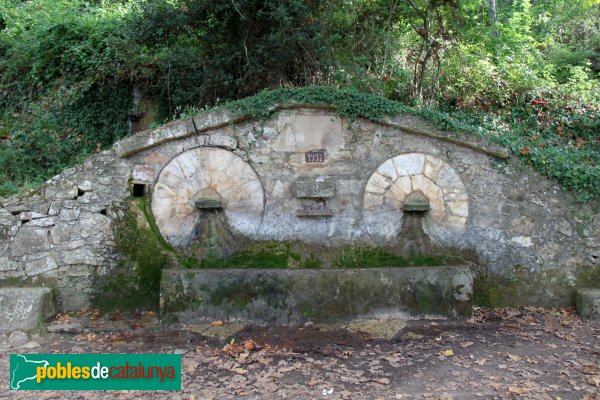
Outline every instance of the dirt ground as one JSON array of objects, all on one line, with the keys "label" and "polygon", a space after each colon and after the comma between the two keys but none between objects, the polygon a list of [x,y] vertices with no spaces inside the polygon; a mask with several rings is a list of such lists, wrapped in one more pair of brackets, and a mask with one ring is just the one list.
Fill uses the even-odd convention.
[{"label": "dirt ground", "polygon": [[[47,329],[72,332],[32,335],[27,343],[12,344],[6,336],[0,336],[0,388],[0,396],[18,399],[184,399],[189,400],[212,399],[569,399],[600,400],[600,323],[582,320],[570,309],[547,309],[529,308],[476,311],[474,317],[466,321],[428,320],[410,321],[391,338],[382,339],[365,332],[306,325],[302,327],[258,326],[234,327],[216,322],[212,327],[227,333],[213,336],[209,329],[200,330],[188,327],[158,327],[155,314],[119,315],[101,315],[97,312],[86,312],[60,316]],[[177,392],[139,391],[42,392],[8,391],[9,353],[182,353],[182,390]],[[385,320],[375,324],[385,326]]]}]

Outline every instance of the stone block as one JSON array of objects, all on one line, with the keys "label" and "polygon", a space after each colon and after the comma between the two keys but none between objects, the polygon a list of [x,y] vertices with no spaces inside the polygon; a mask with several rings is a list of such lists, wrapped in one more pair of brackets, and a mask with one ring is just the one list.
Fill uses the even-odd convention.
[{"label": "stone block", "polygon": [[313,178],[305,177],[297,179],[294,184],[294,188],[297,198],[327,198],[334,197],[336,192],[336,183],[332,178],[323,176]]},{"label": "stone block", "polygon": [[193,118],[193,122],[198,133],[211,129],[217,128],[228,124],[235,121],[237,117],[231,112],[225,109],[218,109],[206,113],[200,114],[194,117]]},{"label": "stone block", "polygon": [[393,160],[397,171],[400,176],[413,175],[422,174],[425,162],[425,155],[420,153],[407,153],[409,154],[404,154],[394,157]]},{"label": "stone block", "polygon": [[582,317],[596,320],[600,320],[600,289],[589,288],[587,289],[581,289],[577,291],[576,298],[576,305],[578,314]]},{"label": "stone block", "polygon": [[36,288],[32,287],[22,288],[12,288],[0,288],[0,322],[0,331],[29,330],[36,328],[37,324],[55,315],[56,309],[51,289],[47,288]]},{"label": "stone block", "polygon": [[304,269],[260,270],[233,269],[211,270],[163,270],[161,286],[161,312],[163,316],[173,315],[182,322],[191,323],[218,320],[254,322],[259,323],[278,323],[331,322],[351,319],[386,318],[405,318],[443,316],[450,317],[470,316],[472,312],[472,287],[473,275],[468,267],[405,267],[401,268],[335,269],[308,270]]},{"label": "stone block", "polygon": [[47,198],[55,200],[72,199],[76,199],[78,194],[78,190],[75,184],[69,186],[68,182],[58,185],[48,185],[45,192]]},{"label": "stone block", "polygon": [[274,151],[305,152],[318,149],[325,149],[330,154],[338,152],[341,148],[343,142],[342,123],[340,117],[328,115],[309,114],[305,115],[291,112],[293,113],[280,113],[277,123],[279,134],[274,140],[273,147]]},{"label": "stone block", "polygon": [[27,253],[31,253],[48,250],[50,246],[50,243],[47,229],[28,227],[21,227],[17,233],[14,240],[11,244],[10,251],[12,257],[20,257]]},{"label": "stone block", "polygon": [[18,263],[11,260],[7,257],[1,257],[0,255],[0,272],[14,271],[18,269],[19,265]]},{"label": "stone block", "polygon": [[208,141],[208,146],[221,147],[229,150],[233,150],[237,149],[238,145],[237,140],[235,137],[219,134],[214,134],[209,136]]},{"label": "stone block", "polygon": [[187,137],[195,133],[195,128],[192,120],[185,120],[180,120],[174,121],[156,129],[141,132],[132,136],[130,136],[116,143],[113,147],[119,157],[126,157],[146,149],[154,147],[167,142]]},{"label": "stone block", "polygon": [[24,262],[26,275],[33,276],[41,274],[45,272],[51,271],[58,268],[58,266],[53,256],[47,253],[38,253],[42,255],[31,260],[29,256],[26,257],[26,261]]}]

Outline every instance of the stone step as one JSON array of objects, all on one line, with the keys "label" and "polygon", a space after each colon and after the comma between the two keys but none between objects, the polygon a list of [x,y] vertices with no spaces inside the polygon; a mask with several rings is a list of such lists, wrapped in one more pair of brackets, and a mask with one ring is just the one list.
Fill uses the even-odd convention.
[{"label": "stone step", "polygon": [[577,310],[578,314],[582,317],[591,319],[600,320],[600,289],[592,288],[587,288],[585,289],[580,289],[577,291],[576,302]]},{"label": "stone step", "polygon": [[38,287],[6,287],[0,289],[0,331],[31,330],[36,328],[40,323],[56,314],[56,307],[51,289]]}]

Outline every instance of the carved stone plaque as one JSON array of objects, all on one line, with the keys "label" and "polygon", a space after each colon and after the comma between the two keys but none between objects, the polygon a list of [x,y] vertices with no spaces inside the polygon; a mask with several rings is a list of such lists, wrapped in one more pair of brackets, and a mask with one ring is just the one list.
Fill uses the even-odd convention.
[{"label": "carved stone plaque", "polygon": [[325,161],[325,156],[326,150],[322,149],[318,149],[320,150],[313,150],[306,152],[305,153],[305,159],[306,163],[324,163]]}]

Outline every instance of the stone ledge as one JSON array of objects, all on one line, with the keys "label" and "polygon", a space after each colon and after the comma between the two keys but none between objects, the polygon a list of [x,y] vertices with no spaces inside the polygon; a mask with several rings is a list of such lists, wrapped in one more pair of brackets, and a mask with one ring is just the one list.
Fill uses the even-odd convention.
[{"label": "stone ledge", "polygon": [[[113,148],[119,157],[125,158],[137,153],[174,140],[179,140],[189,136],[243,122],[253,118],[249,115],[239,115],[225,109],[220,108],[202,113],[190,119],[177,120],[155,129],[147,130],[125,138],[114,144]],[[492,156],[501,159],[508,159],[510,155],[507,149],[487,143],[472,144],[476,138],[467,135],[463,138],[458,138],[428,130],[418,129],[402,123],[402,119],[407,117],[401,114],[396,116],[389,116],[384,118],[378,124],[403,131],[410,134],[431,138],[450,143]],[[291,102],[287,104],[276,104],[271,107],[272,112],[301,108],[316,109],[322,109],[335,112],[335,107],[328,107],[302,103]]]},{"label": "stone ledge", "polygon": [[183,139],[196,133],[193,121],[191,119],[174,121],[156,129],[140,132],[132,136],[127,137],[114,144],[113,147],[118,156],[124,158],[144,150],[175,140]]},{"label": "stone ledge", "polygon": [[197,323],[218,320],[263,323],[294,324],[308,322],[330,322],[354,319],[385,318],[457,317],[472,315],[472,289],[473,275],[468,267],[408,267],[402,268],[341,269],[273,269],[164,270],[162,274],[161,291],[161,318],[168,320],[174,317],[180,322]]},{"label": "stone ledge", "polygon": [[0,288],[0,331],[29,330],[35,329],[39,323],[55,315],[56,310],[51,289],[47,288],[41,288],[25,287],[23,288]]},{"label": "stone ledge", "polygon": [[590,288],[578,290],[576,296],[576,303],[577,311],[580,316],[584,318],[592,319],[596,320],[600,320],[600,289]]}]

